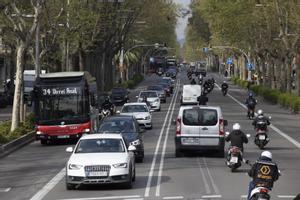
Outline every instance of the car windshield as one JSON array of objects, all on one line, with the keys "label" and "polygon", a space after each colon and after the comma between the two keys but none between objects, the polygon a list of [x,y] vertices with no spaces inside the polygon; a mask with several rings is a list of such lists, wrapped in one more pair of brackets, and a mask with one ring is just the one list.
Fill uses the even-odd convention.
[{"label": "car windshield", "polygon": [[135,128],[131,119],[115,119],[113,120],[109,120],[105,121],[100,125],[99,132],[107,132],[111,133],[116,132],[120,133],[125,132],[135,132]]},{"label": "car windshield", "polygon": [[112,93],[125,93],[126,92],[125,89],[121,88],[113,88],[112,91]]},{"label": "car windshield", "polygon": [[196,108],[198,109],[185,109],[183,112],[183,122],[185,125],[196,126],[212,126],[216,125],[218,121],[217,112],[216,110],[212,109],[202,109]]},{"label": "car windshield", "polygon": [[158,97],[158,96],[156,92],[143,92],[139,94],[141,95],[140,96],[141,98],[146,97],[151,97],[149,98],[154,97]]},{"label": "car windshield", "polygon": [[124,144],[121,139],[109,138],[105,138],[103,139],[86,139],[80,140],[75,151],[75,153],[109,153],[107,152],[114,153],[125,152],[125,149]]},{"label": "car windshield", "polygon": [[149,108],[145,105],[126,105],[128,106],[124,106],[121,112],[123,113],[127,113],[142,112],[149,112],[148,109]]},{"label": "car windshield", "polygon": [[151,90],[157,90],[155,91],[163,90],[162,86],[157,85],[155,86],[148,86],[148,88],[146,89]]}]

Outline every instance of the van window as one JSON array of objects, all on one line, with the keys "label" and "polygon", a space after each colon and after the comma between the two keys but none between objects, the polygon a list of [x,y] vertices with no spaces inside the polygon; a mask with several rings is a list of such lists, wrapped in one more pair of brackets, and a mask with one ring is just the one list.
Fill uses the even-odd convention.
[{"label": "van window", "polygon": [[217,111],[213,109],[185,109],[183,112],[183,124],[193,126],[215,126],[218,122],[218,120]]}]

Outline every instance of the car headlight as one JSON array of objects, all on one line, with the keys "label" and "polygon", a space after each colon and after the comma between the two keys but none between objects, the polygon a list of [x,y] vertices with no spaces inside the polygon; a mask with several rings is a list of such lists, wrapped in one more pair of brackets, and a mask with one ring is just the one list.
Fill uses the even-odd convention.
[{"label": "car headlight", "polygon": [[130,141],[130,145],[136,146],[141,144],[139,143],[141,143],[139,139],[136,140],[131,142]]},{"label": "car headlight", "polygon": [[155,102],[159,102],[161,100],[157,99],[156,98]]},{"label": "car headlight", "polygon": [[113,167],[118,168],[127,168],[127,163],[116,163],[118,164],[113,164]]},{"label": "car headlight", "polygon": [[143,119],[147,120],[150,120],[150,116],[147,116]]},{"label": "car headlight", "polygon": [[43,132],[39,131],[37,131],[36,134],[39,135],[43,134]]},{"label": "car headlight", "polygon": [[84,165],[74,164],[69,164],[69,167],[67,167],[71,170],[78,170],[82,168],[83,166]]},{"label": "car headlight", "polygon": [[91,131],[89,130],[91,129],[87,128],[83,130],[83,132],[88,133]]}]

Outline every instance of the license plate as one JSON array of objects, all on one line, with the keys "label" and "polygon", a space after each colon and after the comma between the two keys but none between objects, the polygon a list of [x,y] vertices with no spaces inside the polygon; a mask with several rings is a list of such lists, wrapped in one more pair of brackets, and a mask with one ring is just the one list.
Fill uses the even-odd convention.
[{"label": "license plate", "polygon": [[67,135],[60,135],[58,136],[57,137],[57,138],[62,139],[69,138],[71,136]]},{"label": "license plate", "polygon": [[89,172],[88,171],[87,176],[93,177],[97,177],[96,176],[98,177],[103,176],[108,176],[108,172],[104,171],[98,171],[94,172]]},{"label": "license plate", "polygon": [[266,136],[264,135],[259,135],[259,140],[265,140]]},{"label": "license plate", "polygon": [[182,138],[182,144],[187,145],[196,145],[200,144],[199,138]]},{"label": "license plate", "polygon": [[231,163],[238,163],[238,157],[233,157],[235,156],[231,157],[230,162]]}]

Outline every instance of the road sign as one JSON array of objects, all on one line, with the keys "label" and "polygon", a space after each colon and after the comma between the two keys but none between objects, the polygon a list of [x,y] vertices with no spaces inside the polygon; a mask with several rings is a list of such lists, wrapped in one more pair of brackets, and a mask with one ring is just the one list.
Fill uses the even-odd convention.
[{"label": "road sign", "polygon": [[230,65],[233,64],[233,60],[230,56],[226,61],[226,64]]}]

